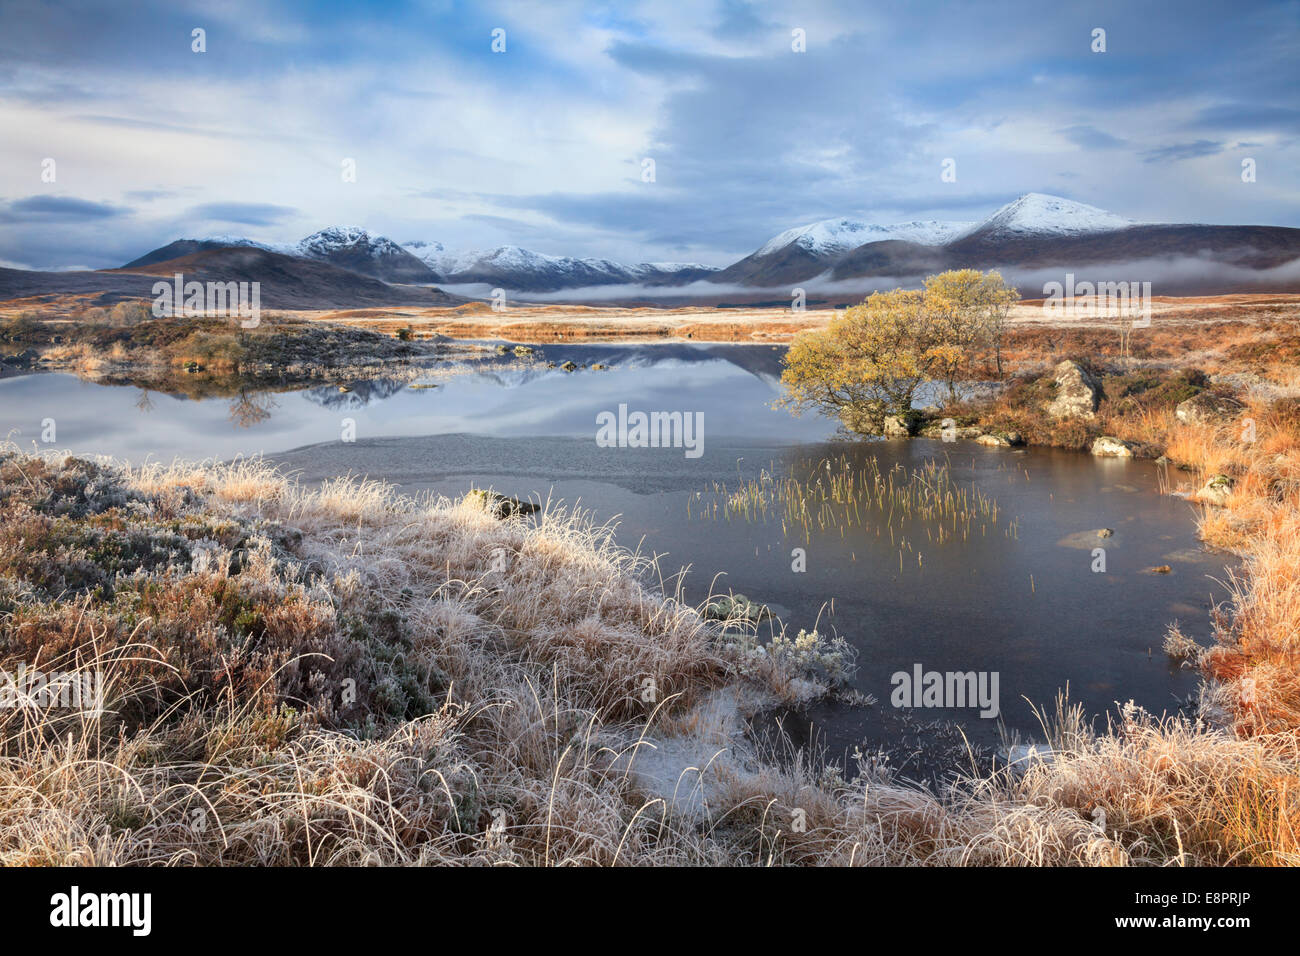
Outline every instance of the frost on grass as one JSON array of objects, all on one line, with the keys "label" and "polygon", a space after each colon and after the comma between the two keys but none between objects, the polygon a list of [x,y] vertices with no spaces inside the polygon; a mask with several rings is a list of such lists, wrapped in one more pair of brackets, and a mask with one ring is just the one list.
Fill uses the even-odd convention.
[{"label": "frost on grass", "polygon": [[[845,642],[810,631],[760,642],[751,622],[709,622],[694,608],[646,586],[652,566],[578,512],[497,517],[479,501],[411,500],[378,483],[343,479],[305,490],[256,461],[125,469],[69,457],[26,455],[0,449],[0,671],[100,672],[105,693],[103,712],[16,707],[0,710],[0,864],[362,865],[367,864],[1052,864],[1296,862],[1296,743],[1126,714],[1121,725],[1095,734],[1073,710],[1047,721],[1053,760],[1021,774],[962,779],[944,795],[880,780],[867,766],[852,780],[804,752],[783,763],[713,758],[734,745],[719,696],[744,688],[788,704],[823,692],[850,673],[852,657]],[[1248,617],[1231,653],[1256,653]],[[1219,669],[1240,666],[1221,650]]]}]

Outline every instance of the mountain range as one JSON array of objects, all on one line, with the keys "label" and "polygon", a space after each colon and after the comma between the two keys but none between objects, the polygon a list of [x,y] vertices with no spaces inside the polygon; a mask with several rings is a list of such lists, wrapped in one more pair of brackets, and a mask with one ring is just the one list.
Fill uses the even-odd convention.
[{"label": "mountain range", "polygon": [[[948,268],[1000,268],[1013,280],[1033,274],[1138,264],[1156,279],[1157,294],[1300,290],[1300,229],[1272,226],[1141,223],[1079,201],[1029,192],[978,221],[914,221],[889,225],[837,217],[786,230],[724,269],[695,263],[649,262],[627,264],[608,259],[548,255],[511,245],[487,249],[459,249],[431,239],[401,243],[354,226],[331,226],[292,244],[267,243],[238,235],[177,239],[122,266],[94,275],[167,274],[188,269],[199,279],[231,276],[282,285],[285,300],[317,302],[316,308],[380,302],[386,285],[394,286],[394,303],[430,298],[430,285],[481,296],[498,287],[515,297],[543,293],[560,302],[567,290],[608,288],[608,301],[720,303],[787,299],[796,283],[825,291],[821,301],[848,300],[887,280],[907,281]],[[55,281],[50,277],[79,275],[0,269],[0,298],[42,284],[85,286],[88,279]],[[433,297],[448,302],[458,297],[434,290]],[[1119,280],[1149,277],[1126,275],[1092,277]]]}]

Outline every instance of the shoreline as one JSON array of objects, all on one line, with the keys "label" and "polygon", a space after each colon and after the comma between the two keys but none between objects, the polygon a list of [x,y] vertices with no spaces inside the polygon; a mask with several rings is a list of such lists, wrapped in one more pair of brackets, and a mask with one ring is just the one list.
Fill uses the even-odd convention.
[{"label": "shoreline", "polygon": [[[230,626],[292,660],[329,649],[328,686],[368,667],[366,706],[389,716],[359,729],[333,726],[337,705],[294,668],[283,693],[251,693],[257,728],[227,726],[215,710],[197,716],[213,734],[246,741],[210,757],[204,771],[210,798],[246,828],[265,818],[314,842],[336,840],[339,858],[365,852],[397,863],[482,857],[485,851],[462,818],[508,801],[518,816],[490,860],[609,862],[617,851],[598,834],[630,832],[646,799],[665,801],[660,840],[627,851],[626,862],[741,860],[764,845],[787,863],[991,863],[1029,860],[1044,864],[1296,863],[1300,850],[1290,830],[1300,789],[1300,720],[1293,634],[1300,614],[1300,384],[1287,357],[1298,341],[1295,316],[1235,322],[1241,338],[1220,334],[1227,321],[1157,323],[1138,362],[1118,362],[1107,329],[1013,328],[1008,355],[1016,385],[968,412],[982,427],[1004,431],[1015,425],[1032,445],[1078,449],[1098,432],[1155,448],[1188,471],[1191,492],[1218,474],[1228,479],[1224,500],[1201,511],[1199,538],[1243,559],[1231,608],[1211,614],[1218,640],[1212,647],[1166,643],[1191,659],[1205,679],[1199,718],[1162,720],[1125,708],[1106,732],[1092,732],[1076,707],[1045,716],[1046,748],[1008,768],[962,778],[942,793],[898,784],[865,766],[854,780],[821,768],[763,762],[735,735],[738,704],[717,701],[751,667],[775,698],[796,701],[819,695],[817,668],[842,666],[843,651],[817,643],[799,652],[792,636],[765,651],[711,632],[695,610],[634,588],[636,561],[608,537],[550,515],[538,529],[468,507],[422,511],[378,482],[330,479],[309,490],[249,465],[144,467],[128,479],[14,454],[6,460],[5,498],[28,528],[47,528],[49,545],[90,541],[94,561],[23,565],[22,574],[74,573],[114,585],[88,607],[115,634],[130,633],[115,616],[135,585],[106,573],[125,559],[156,575],[138,597],[154,620],[171,613],[172,588],[215,588],[219,599],[204,627]],[[190,808],[173,801],[193,762],[138,764],[130,749],[110,775],[95,778],[109,799],[164,822]],[[1096,417],[1085,423],[1049,423],[1040,408],[1050,365],[1083,342],[1095,347],[1086,361],[1106,365]],[[1236,423],[1181,421],[1174,405],[1193,364],[1229,376],[1259,434],[1240,441]],[[439,764],[450,798],[424,829],[403,831],[399,819],[424,791],[400,769],[434,743],[447,751],[461,738],[473,740],[472,756]],[[131,864],[161,845],[209,863],[241,862],[227,847],[149,825],[132,830],[116,861]],[[61,635],[65,652],[80,653],[84,638],[57,599],[13,605],[31,634]],[[383,834],[348,828],[328,806],[311,803],[289,769],[305,758],[319,792],[384,826]],[[271,798],[227,796],[224,787],[247,771],[246,754],[275,755]],[[581,714],[588,751],[613,756],[574,764],[551,745],[580,728],[547,724],[549,713]],[[156,566],[158,549],[103,547],[123,523],[149,540],[160,534],[185,561]],[[40,510],[47,485],[56,499],[92,503],[107,490],[103,512],[47,524]],[[339,763],[379,767],[403,786],[379,795],[363,781],[337,782]],[[681,703],[645,710],[633,689],[647,669]],[[540,692],[538,713],[495,713],[497,691],[507,684],[518,702]],[[680,805],[677,786],[720,745],[729,754],[708,781],[690,775]],[[84,753],[100,753],[119,728],[81,727]],[[592,591],[591,617],[573,617],[565,602],[544,596]],[[557,811],[572,820],[562,847],[552,845],[548,822]],[[643,775],[632,770],[644,740],[662,748]],[[203,649],[179,639],[157,649],[188,661]],[[780,825],[796,809],[807,812],[808,830],[790,834]],[[59,810],[102,820],[110,808],[67,805]],[[166,727],[148,747],[189,747]],[[814,662],[812,672],[775,666],[776,660]],[[245,685],[255,688],[261,672],[248,660]],[[1089,821],[1099,807],[1110,823],[1105,833]],[[287,845],[276,844],[280,862],[298,862]],[[491,555],[518,555],[501,572]],[[330,570],[358,577],[318,579],[310,575]],[[83,779],[65,798],[85,801]],[[28,826],[52,826],[34,809]]]}]

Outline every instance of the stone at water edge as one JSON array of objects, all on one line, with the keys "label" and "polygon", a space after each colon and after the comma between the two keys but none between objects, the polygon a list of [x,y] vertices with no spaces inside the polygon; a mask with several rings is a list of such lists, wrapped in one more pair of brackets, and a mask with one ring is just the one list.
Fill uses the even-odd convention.
[{"label": "stone at water edge", "polygon": [[1047,413],[1054,418],[1094,418],[1099,401],[1097,385],[1082,366],[1071,360],[1065,360],[1058,364],[1054,371],[1054,380],[1057,386],[1056,397],[1047,405]]},{"label": "stone at water edge", "polygon": [[1231,496],[1234,485],[1233,479],[1226,475],[1221,474],[1213,476],[1198,492],[1199,499],[1209,504],[1221,507],[1225,506]]},{"label": "stone at water edge", "polygon": [[975,438],[976,444],[992,447],[1010,447],[1017,446],[1023,443],[1023,439],[1018,432],[990,433],[982,434]]},{"label": "stone at water edge", "polygon": [[514,515],[530,515],[540,511],[540,505],[497,493],[474,488],[465,496],[479,503],[496,517],[504,519]]},{"label": "stone at water edge", "polygon": [[744,595],[739,593],[728,596],[721,596],[707,604],[704,615],[706,619],[723,621],[732,620],[745,620],[753,623],[757,623],[771,616],[769,608],[751,600]]},{"label": "stone at water edge", "polygon": [[1103,457],[1133,457],[1133,448],[1129,443],[1112,436],[1101,436],[1093,441],[1091,448],[1091,455]]},{"label": "stone at water edge", "polygon": [[1104,528],[1097,531],[1097,536],[1100,538],[1107,538],[1112,537],[1114,533],[1113,529]]},{"label": "stone at water edge", "polygon": [[911,431],[908,427],[906,420],[901,416],[893,415],[884,417],[883,432],[886,437],[896,438],[900,437],[905,438],[911,436]]},{"label": "stone at water edge", "polygon": [[1233,397],[1205,392],[1201,392],[1179,404],[1175,410],[1176,419],[1185,424],[1222,425],[1233,423],[1246,409],[1246,405]]}]

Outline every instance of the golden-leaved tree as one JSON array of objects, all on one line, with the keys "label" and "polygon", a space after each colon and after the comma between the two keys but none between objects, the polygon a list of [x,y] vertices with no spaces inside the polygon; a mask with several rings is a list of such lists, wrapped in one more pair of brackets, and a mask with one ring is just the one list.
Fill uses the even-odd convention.
[{"label": "golden-leaved tree", "polygon": [[876,292],[862,303],[836,314],[824,329],[801,334],[794,340],[785,358],[782,403],[798,411],[812,409],[834,413],[855,431],[878,432],[886,415],[910,415],[917,388],[926,380],[946,382],[951,397],[955,397],[958,377],[972,373],[979,358],[993,357],[1000,369],[1001,339],[1006,317],[1018,294],[996,271],[956,270],[927,278],[924,289]]}]

